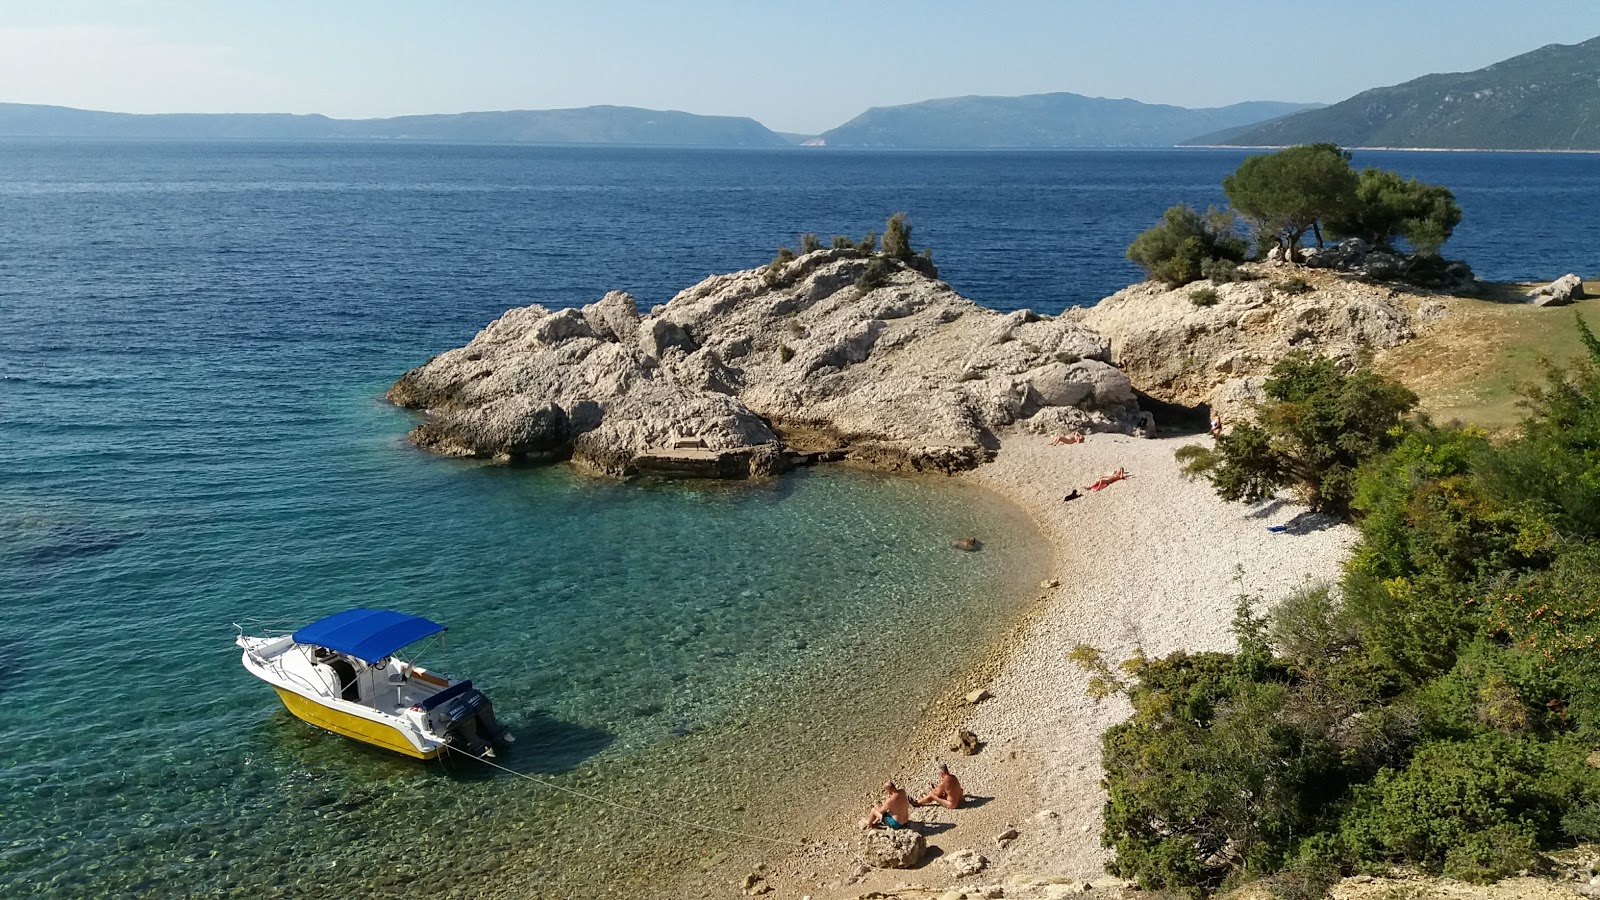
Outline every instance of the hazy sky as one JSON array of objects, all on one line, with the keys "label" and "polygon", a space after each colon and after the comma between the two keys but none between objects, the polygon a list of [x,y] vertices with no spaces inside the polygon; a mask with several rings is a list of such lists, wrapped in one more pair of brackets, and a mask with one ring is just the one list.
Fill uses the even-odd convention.
[{"label": "hazy sky", "polygon": [[1600,35],[1598,0],[1354,0],[1324,4],[1245,0],[1146,0],[973,2],[876,0],[681,0],[652,3],[609,0],[436,2],[400,0],[0,0],[0,101],[45,103],[128,112],[318,112],[340,117],[616,104],[752,117],[777,130],[813,133],[841,123],[866,108],[962,94],[1014,94],[1063,91],[1191,106],[1221,105],[1248,99],[1334,102],[1362,90],[1434,72],[1470,70],[1549,43],[1575,43]]}]

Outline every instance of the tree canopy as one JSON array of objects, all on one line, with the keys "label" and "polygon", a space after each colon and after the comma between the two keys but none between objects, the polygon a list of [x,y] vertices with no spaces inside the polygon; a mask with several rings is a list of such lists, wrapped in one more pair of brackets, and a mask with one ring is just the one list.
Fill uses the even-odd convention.
[{"label": "tree canopy", "polygon": [[1294,260],[1301,239],[1309,230],[1315,236],[1318,246],[1322,246],[1321,225],[1326,219],[1349,216],[1357,201],[1358,177],[1350,165],[1350,154],[1333,144],[1307,144],[1246,159],[1236,172],[1223,180],[1223,188],[1231,206],[1258,228],[1257,232],[1274,240]]},{"label": "tree canopy", "polygon": [[1207,264],[1220,260],[1237,263],[1245,258],[1248,244],[1235,233],[1233,215],[1212,207],[1203,215],[1187,204],[1167,208],[1161,222],[1140,234],[1128,248],[1127,257],[1143,268],[1151,279],[1165,282],[1173,286],[1180,286],[1206,276]]},{"label": "tree canopy", "polygon": [[1374,247],[1393,250],[1396,237],[1403,237],[1418,255],[1436,256],[1462,219],[1462,212],[1450,190],[1442,186],[1427,184],[1415,178],[1405,179],[1396,172],[1369,167],[1361,171],[1355,191],[1355,203],[1327,218],[1325,226],[1331,237],[1359,237]]}]

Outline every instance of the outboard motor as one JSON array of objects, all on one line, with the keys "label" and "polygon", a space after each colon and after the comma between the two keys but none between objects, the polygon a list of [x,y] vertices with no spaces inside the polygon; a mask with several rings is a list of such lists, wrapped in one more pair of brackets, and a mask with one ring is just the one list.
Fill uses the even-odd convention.
[{"label": "outboard motor", "polygon": [[469,680],[450,687],[424,702],[423,707],[433,712],[431,717],[437,724],[436,729],[444,734],[448,743],[452,746],[476,756],[494,757],[494,744],[511,743],[513,739],[509,731],[499,724],[494,716],[492,703],[483,692],[473,687]]}]

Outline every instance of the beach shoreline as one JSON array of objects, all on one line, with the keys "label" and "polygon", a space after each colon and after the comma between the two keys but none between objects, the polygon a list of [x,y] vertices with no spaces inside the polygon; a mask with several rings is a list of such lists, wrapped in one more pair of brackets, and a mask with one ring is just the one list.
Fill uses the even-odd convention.
[{"label": "beach shoreline", "polygon": [[[961,810],[921,807],[912,815],[926,835],[933,859],[912,870],[871,870],[859,864],[855,821],[864,810],[813,810],[802,818],[824,825],[817,845],[771,863],[761,873],[779,896],[839,900],[873,893],[907,898],[934,897],[953,889],[1002,886],[1006,897],[1047,897],[1052,886],[1120,883],[1103,872],[1109,852],[1100,846],[1101,805],[1100,735],[1127,716],[1128,706],[1118,697],[1095,702],[1087,693],[1088,675],[1066,659],[1073,646],[1090,643],[1114,663],[1141,652],[1154,657],[1180,650],[1227,650],[1234,644],[1229,626],[1240,594],[1259,595],[1268,606],[1307,583],[1334,579],[1355,540],[1354,530],[1280,501],[1251,505],[1223,502],[1206,483],[1184,479],[1172,454],[1179,445],[1210,439],[1183,434],[1148,439],[1095,433],[1080,445],[1052,445],[1045,436],[1007,435],[995,460],[959,477],[991,490],[1029,515],[1051,552],[1050,573],[1030,603],[974,667],[941,693],[941,715],[881,777],[909,772],[931,775],[938,760],[948,762],[977,803]],[[987,859],[982,872],[958,878],[944,860],[968,850]],[[976,756],[958,755],[946,746],[956,728],[971,730],[984,745]],[[1131,476],[1100,491],[1084,491],[1096,478],[1122,466]],[[992,696],[975,705],[965,702],[966,694],[981,688]],[[996,838],[1011,829],[1018,836],[1002,845]],[[913,779],[904,786],[916,793],[924,783]],[[1062,499],[1075,487],[1081,497]]]}]

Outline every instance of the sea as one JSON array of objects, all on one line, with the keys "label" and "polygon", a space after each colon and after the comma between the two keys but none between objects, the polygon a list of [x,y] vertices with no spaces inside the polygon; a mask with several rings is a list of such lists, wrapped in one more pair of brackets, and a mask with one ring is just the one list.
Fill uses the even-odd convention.
[{"label": "sea", "polygon": [[[280,896],[624,897],[722,895],[741,862],[804,837],[800,807],[860,804],[913,736],[939,719],[940,697],[1016,624],[1050,558],[1044,542],[1015,508],[959,479],[892,477],[833,466],[742,484],[600,480],[566,470],[433,458],[403,440],[419,419],[382,401],[394,378],[518,305],[575,306],[623,288],[646,309],[711,274],[761,265],[802,233],[862,235],[902,211],[955,289],[992,308],[1050,313],[1092,302],[1139,278],[1122,251],[1171,204],[1221,204],[1220,182],[1246,155],[1224,150],[922,153],[467,145],[6,140],[0,143],[0,868],[0,895],[69,897]],[[423,764],[372,750],[301,724],[240,667],[234,635],[281,631],[355,605],[427,614],[450,629],[420,662],[483,686],[518,741],[499,761],[532,781],[461,758]],[[1452,187],[1466,215],[1447,251],[1490,280],[1535,280],[1600,270],[1600,158],[1586,155],[1361,152],[1355,160]],[[980,537],[981,553],[952,550],[957,537]]]}]

